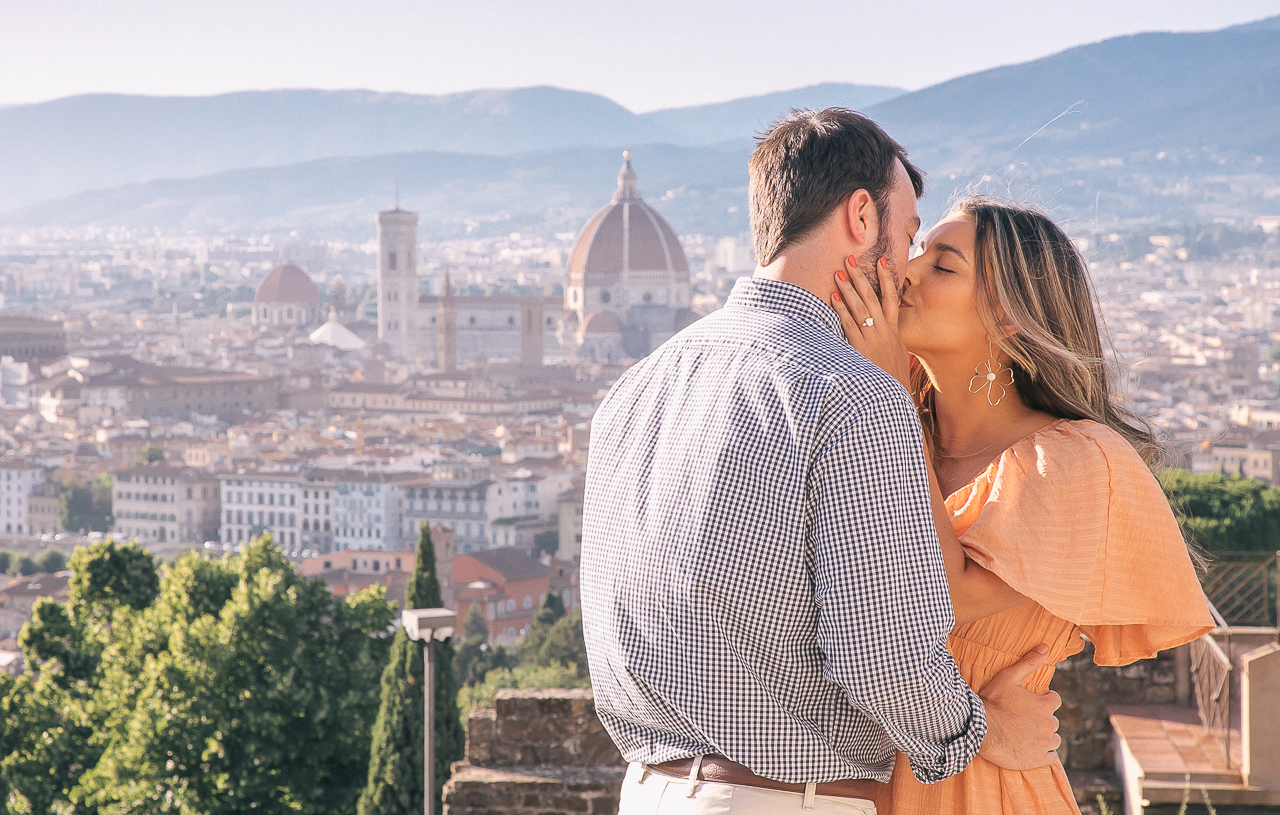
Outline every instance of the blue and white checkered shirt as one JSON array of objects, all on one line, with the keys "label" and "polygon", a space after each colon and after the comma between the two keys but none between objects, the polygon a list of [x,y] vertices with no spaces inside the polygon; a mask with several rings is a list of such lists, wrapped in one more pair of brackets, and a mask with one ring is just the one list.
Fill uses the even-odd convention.
[{"label": "blue and white checkered shirt", "polygon": [[944,644],[954,620],[928,496],[920,427],[909,396],[898,383],[847,345],[833,309],[792,283],[746,278],[738,281],[725,307],[678,334],[618,380],[594,417],[583,517],[581,593],[588,659],[597,712],[626,759],[647,764],[717,752],[770,779],[798,783],[857,778],[888,781],[895,748],[908,755],[915,776],[928,784],[962,771],[976,753],[987,728],[982,703],[961,678]]}]

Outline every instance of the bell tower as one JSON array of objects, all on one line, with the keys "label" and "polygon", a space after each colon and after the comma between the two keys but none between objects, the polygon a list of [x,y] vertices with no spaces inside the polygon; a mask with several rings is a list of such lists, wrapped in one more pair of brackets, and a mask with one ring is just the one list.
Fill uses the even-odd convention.
[{"label": "bell tower", "polygon": [[394,358],[414,358],[418,352],[414,339],[414,321],[418,300],[417,262],[416,253],[418,214],[401,210],[398,206],[395,210],[380,212],[377,217],[378,247],[378,338],[388,345]]}]

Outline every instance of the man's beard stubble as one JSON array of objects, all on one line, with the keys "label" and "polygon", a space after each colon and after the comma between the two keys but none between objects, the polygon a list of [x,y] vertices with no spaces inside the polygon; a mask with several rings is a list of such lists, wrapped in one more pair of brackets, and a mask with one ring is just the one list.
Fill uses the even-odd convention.
[{"label": "man's beard stubble", "polygon": [[897,294],[901,295],[901,282],[895,264],[890,256],[890,246],[888,233],[883,230],[873,245],[865,252],[857,258],[858,266],[872,287],[877,297],[881,297],[881,291],[878,270],[879,261],[884,258],[897,289]]}]

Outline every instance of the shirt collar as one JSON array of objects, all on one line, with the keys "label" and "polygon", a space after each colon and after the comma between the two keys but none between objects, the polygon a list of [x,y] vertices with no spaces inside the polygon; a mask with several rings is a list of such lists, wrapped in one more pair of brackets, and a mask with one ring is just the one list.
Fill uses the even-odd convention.
[{"label": "shirt collar", "polygon": [[791,283],[763,278],[743,277],[737,280],[726,302],[726,307],[732,306],[757,309],[811,322],[827,328],[839,336],[843,336],[839,318],[835,310],[806,289]]}]

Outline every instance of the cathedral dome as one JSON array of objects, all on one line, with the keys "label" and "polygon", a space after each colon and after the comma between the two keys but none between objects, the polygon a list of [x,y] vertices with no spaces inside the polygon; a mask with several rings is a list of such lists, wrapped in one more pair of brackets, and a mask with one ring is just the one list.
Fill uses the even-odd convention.
[{"label": "cathedral dome", "polygon": [[617,316],[609,312],[596,312],[586,316],[579,331],[584,335],[600,335],[604,334],[615,335],[622,335],[622,325]]},{"label": "cathedral dome", "polygon": [[636,185],[636,177],[630,165],[629,154],[624,152],[624,162],[618,176],[618,187],[610,203],[598,211],[587,223],[579,234],[571,251],[568,266],[569,285],[583,286],[588,276],[594,284],[607,285],[617,281],[623,272],[638,271],[664,271],[681,280],[688,279],[688,261],[675,233],[664,219],[642,200]]},{"label": "cathedral dome", "polygon": [[266,277],[257,289],[254,299],[254,303],[320,303],[319,291],[308,275],[300,268],[291,264],[283,264],[273,269]]}]

